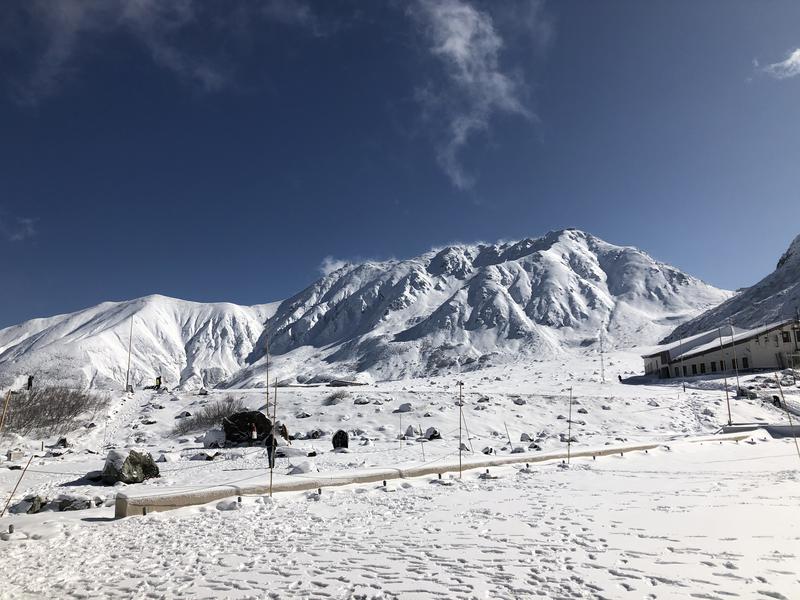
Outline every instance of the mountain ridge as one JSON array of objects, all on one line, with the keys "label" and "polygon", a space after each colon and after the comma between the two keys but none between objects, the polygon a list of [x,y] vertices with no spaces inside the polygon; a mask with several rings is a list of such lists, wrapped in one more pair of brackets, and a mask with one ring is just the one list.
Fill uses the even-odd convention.
[{"label": "mountain ridge", "polygon": [[705,331],[709,331],[727,323],[729,319],[736,328],[751,329],[770,323],[797,317],[800,306],[800,235],[797,235],[777,262],[775,270],[755,284],[738,292],[735,296],[678,327],[660,342],[667,343]]},{"label": "mountain ridge", "polygon": [[616,246],[577,229],[565,229],[514,242],[448,245],[411,258],[349,264],[331,271],[285,301],[249,307],[226,303],[198,303],[154,295],[128,301],[104,303],[75,313],[33,320],[0,331],[0,387],[34,371],[76,385],[114,386],[124,381],[130,318],[136,316],[132,361],[133,383],[140,386],[162,373],[168,386],[265,386],[267,339],[272,356],[271,376],[321,380],[363,372],[382,380],[476,368],[489,364],[549,356],[593,345],[602,334],[610,346],[651,343],[674,325],[731,296],[631,246]]}]

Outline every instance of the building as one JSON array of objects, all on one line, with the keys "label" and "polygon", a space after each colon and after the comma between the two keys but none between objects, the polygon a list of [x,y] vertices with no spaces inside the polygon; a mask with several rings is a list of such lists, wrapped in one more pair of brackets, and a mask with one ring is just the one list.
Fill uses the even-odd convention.
[{"label": "building", "polygon": [[727,325],[717,329],[654,348],[653,352],[642,356],[646,374],[662,378],[695,376],[720,372],[735,371],[774,370],[800,366],[800,321],[791,319],[748,330],[740,329]]}]

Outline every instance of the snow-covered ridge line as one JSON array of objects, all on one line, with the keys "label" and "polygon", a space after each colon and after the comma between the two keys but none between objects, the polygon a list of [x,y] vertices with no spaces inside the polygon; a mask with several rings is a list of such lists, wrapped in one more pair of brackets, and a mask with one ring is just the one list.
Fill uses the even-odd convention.
[{"label": "snow-covered ridge line", "polygon": [[779,259],[775,270],[753,286],[745,289],[726,301],[680,326],[661,342],[667,343],[725,325],[730,320],[734,326],[744,329],[755,329],[770,323],[800,317],[800,235],[798,235]]},{"label": "snow-covered ridge line", "polygon": [[652,344],[678,324],[732,296],[632,248],[617,246],[570,228],[515,242],[447,246],[410,259],[348,265],[329,273],[284,302],[248,307],[224,303],[202,304],[155,295],[126,302],[108,302],[76,313],[35,320],[0,331],[0,388],[15,386],[27,375],[70,385],[117,388],[125,381],[130,324],[134,319],[132,381],[136,387],[152,383],[158,374],[169,387],[262,387],[267,384],[266,344],[272,352],[270,378],[325,381],[361,373],[368,378],[384,380],[476,369],[493,364],[552,357],[598,345],[601,330],[607,347]]}]

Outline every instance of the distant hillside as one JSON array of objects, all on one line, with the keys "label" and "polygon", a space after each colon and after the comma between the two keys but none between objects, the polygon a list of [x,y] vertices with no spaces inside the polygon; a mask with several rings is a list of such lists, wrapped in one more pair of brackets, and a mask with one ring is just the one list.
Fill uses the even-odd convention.
[{"label": "distant hillside", "polygon": [[669,342],[718,327],[731,319],[734,326],[744,328],[754,328],[764,324],[795,317],[800,306],[800,234],[793,241],[787,250],[780,258],[774,271],[756,284],[743,290],[732,298],[680,326],[662,341]]}]

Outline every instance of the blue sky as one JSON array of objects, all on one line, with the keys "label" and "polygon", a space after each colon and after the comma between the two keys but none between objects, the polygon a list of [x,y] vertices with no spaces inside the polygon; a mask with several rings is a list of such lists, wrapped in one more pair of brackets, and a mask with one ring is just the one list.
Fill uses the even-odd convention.
[{"label": "blue sky", "polygon": [[199,0],[11,1],[0,4],[0,325],[156,292],[199,301],[224,300],[247,304],[283,299],[313,281],[329,261],[412,256],[445,243],[518,239],[576,226],[616,244],[634,245],[713,284],[730,289],[751,284],[769,272],[800,227],[800,2],[542,1],[418,0],[354,1],[266,0],[203,2]]}]

